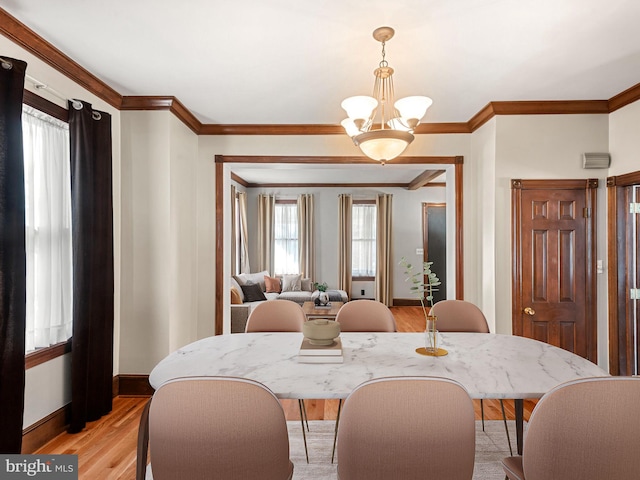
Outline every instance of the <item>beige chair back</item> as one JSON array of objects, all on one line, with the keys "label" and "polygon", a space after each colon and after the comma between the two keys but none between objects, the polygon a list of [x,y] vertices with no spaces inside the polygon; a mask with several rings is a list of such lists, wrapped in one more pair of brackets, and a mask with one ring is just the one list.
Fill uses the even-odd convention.
[{"label": "beige chair back", "polygon": [[245,331],[248,333],[253,332],[301,332],[306,318],[301,306],[293,301],[285,300],[271,300],[259,304],[254,307],[248,318]]},{"label": "beige chair back", "polygon": [[393,315],[388,307],[382,303],[372,300],[355,300],[344,304],[337,313],[336,317],[336,321],[340,323],[341,332],[396,332],[396,324]]},{"label": "beige chair back", "polygon": [[285,416],[279,401],[272,392],[260,383],[246,379],[227,377],[178,378],[161,386],[154,394],[149,411],[149,423],[151,468],[154,480],[199,479],[221,478],[232,480],[284,480],[292,478],[293,466],[289,459],[289,445]]},{"label": "beige chair back", "polygon": [[431,310],[431,314],[437,316],[436,329],[441,332],[462,332],[489,333],[489,328],[485,317],[481,310],[474,304],[466,301],[458,300],[442,300],[434,305]]},{"label": "beige chair back", "polygon": [[473,404],[469,395],[462,385],[449,379],[431,377],[395,377],[378,379],[366,382],[355,389],[345,401],[338,430],[338,478],[342,480],[436,479],[459,480],[469,480],[473,477],[475,446],[475,426]]},{"label": "beige chair back", "polygon": [[560,385],[546,394],[538,403],[531,416],[525,440],[522,461],[524,476],[527,480],[549,480],[553,479],[574,480],[640,479],[640,378],[624,377],[601,377],[574,381]]}]

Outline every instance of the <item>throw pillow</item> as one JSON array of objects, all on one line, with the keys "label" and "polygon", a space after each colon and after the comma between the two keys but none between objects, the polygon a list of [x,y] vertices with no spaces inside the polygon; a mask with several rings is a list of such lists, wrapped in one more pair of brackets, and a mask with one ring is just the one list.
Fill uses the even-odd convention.
[{"label": "throw pillow", "polygon": [[265,290],[265,285],[264,276],[268,276],[269,272],[265,270],[261,272],[255,273],[243,273],[234,277],[240,285],[255,284],[259,284],[264,292]]},{"label": "throw pillow", "polygon": [[260,285],[258,284],[248,284],[246,285],[241,285],[241,288],[244,294],[245,300],[247,302],[262,301],[267,300],[264,294]]},{"label": "throw pillow", "polygon": [[244,301],[244,295],[240,286],[240,285],[233,276],[232,276],[230,280],[230,286],[235,289],[238,293],[240,297],[241,303]]},{"label": "throw pillow", "polygon": [[284,274],[282,280],[282,292],[291,291],[301,291],[301,282],[302,274]]},{"label": "throw pillow", "polygon": [[264,278],[266,290],[265,289],[266,293],[280,293],[281,291],[280,278],[270,277],[266,275],[265,274]]},{"label": "throw pillow", "polygon": [[231,287],[230,292],[231,290],[231,304],[242,304],[243,302],[242,300],[239,292],[235,287]]},{"label": "throw pillow", "polygon": [[303,278],[301,281],[301,290],[303,291],[307,291],[312,292],[313,290],[313,283],[310,278]]}]

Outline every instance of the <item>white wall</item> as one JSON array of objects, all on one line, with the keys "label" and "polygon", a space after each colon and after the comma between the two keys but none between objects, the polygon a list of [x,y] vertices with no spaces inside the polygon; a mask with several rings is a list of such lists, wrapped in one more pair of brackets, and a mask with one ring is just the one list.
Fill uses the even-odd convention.
[{"label": "white wall", "polygon": [[640,133],[639,129],[640,121],[640,101],[637,101],[610,114],[609,123],[609,142],[611,157],[612,157],[611,166],[608,173],[612,176],[639,171],[640,169]]},{"label": "white wall", "polygon": [[[149,373],[156,364],[169,353],[209,333],[206,325],[214,323],[208,312],[212,310],[213,294],[206,279],[214,276],[214,266],[209,262],[200,262],[198,256],[201,251],[199,219],[206,218],[200,205],[207,196],[198,194],[201,188],[213,190],[213,186],[206,181],[203,188],[199,178],[202,166],[198,160],[198,137],[169,111],[134,111],[122,113],[123,135],[122,148],[123,170],[126,174],[123,191],[123,201],[127,205],[126,234],[123,238],[123,300],[120,359],[120,373]],[[204,231],[211,234],[210,225],[205,221]]]},{"label": "white wall", "polygon": [[[265,188],[253,188],[247,190],[248,200],[248,223],[253,229],[249,231],[251,258],[257,259],[257,226],[258,222],[257,209],[257,198],[260,193],[274,194],[278,197],[292,199],[303,193],[313,193],[315,210],[316,274],[314,281],[327,282],[330,288],[337,288],[338,278],[338,194],[351,193],[354,199],[374,199],[378,194],[388,193],[393,195],[392,207],[393,231],[393,260],[396,265],[404,255],[411,262],[422,261],[422,256],[416,258],[415,249],[423,247],[422,234],[422,202],[445,202],[445,189],[441,187],[431,187],[410,191],[403,188],[381,188],[371,189],[347,187],[341,188],[326,188],[285,188],[281,189]],[[413,298],[403,272],[399,267],[394,269],[392,294],[394,298]],[[356,286],[358,293],[363,286]],[[453,279],[453,271],[449,273]]]},{"label": "white wall", "polygon": [[[597,200],[597,258],[606,261],[606,182],[607,170],[582,169],[581,156],[584,152],[608,152],[608,115],[539,115],[535,116],[496,116],[495,197],[495,221],[496,263],[495,278],[496,300],[496,332],[501,333],[511,333],[511,179],[574,179],[599,178]],[[606,272],[597,277],[598,323],[598,363],[606,368],[608,356],[606,307],[607,297]]]}]

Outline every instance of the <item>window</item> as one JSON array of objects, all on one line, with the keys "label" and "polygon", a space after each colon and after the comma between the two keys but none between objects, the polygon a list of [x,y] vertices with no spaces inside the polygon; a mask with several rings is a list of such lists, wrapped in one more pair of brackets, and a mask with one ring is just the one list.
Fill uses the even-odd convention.
[{"label": "window", "polygon": [[375,202],[354,201],[352,209],[352,277],[375,277],[376,273],[376,207]]},{"label": "window", "polygon": [[72,335],[72,268],[71,211],[69,133],[68,124],[30,107],[24,106],[22,115],[25,171],[25,207],[27,274],[26,336],[25,347],[28,352],[65,341]]},{"label": "window", "polygon": [[274,271],[275,274],[295,274],[299,273],[298,223],[298,209],[296,201],[276,200],[274,216]]}]

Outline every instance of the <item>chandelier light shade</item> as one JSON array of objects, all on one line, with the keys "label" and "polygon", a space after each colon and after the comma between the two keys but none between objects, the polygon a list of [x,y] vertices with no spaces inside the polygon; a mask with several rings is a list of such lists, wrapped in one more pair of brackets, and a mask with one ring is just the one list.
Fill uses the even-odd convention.
[{"label": "chandelier light shade", "polygon": [[374,71],[375,80],[372,97],[362,95],[350,97],[344,100],[341,105],[348,115],[341,123],[347,133],[366,156],[383,163],[402,154],[406,148],[414,139],[413,132],[433,102],[430,98],[423,96],[410,96],[395,101],[394,95],[393,76],[394,70],[390,67],[385,59],[385,42],[393,37],[395,31],[390,27],[379,27],[373,33],[373,38],[382,43],[382,60]]}]

